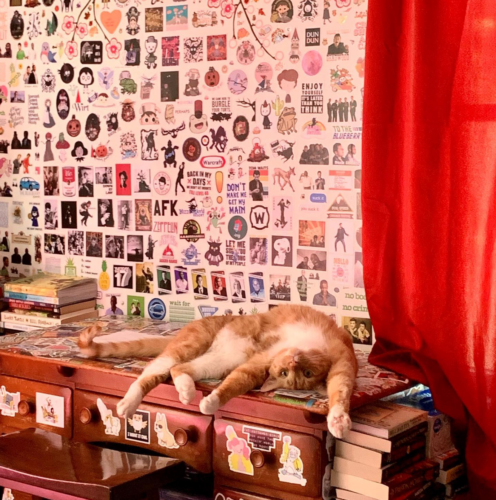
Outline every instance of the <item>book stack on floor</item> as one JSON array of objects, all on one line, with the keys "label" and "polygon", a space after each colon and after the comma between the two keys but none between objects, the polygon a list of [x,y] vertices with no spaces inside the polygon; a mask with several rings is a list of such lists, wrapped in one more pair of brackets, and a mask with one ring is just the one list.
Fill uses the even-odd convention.
[{"label": "book stack on floor", "polygon": [[426,458],[427,412],[422,410],[384,401],[379,401],[359,408],[351,413],[352,429],[344,440],[336,440],[335,454],[331,476],[331,485],[336,488],[336,498],[343,500],[399,500],[444,499],[444,488],[436,482],[440,469],[440,463]]},{"label": "book stack on floor", "polygon": [[26,331],[80,321],[89,318],[98,317],[98,312],[95,308],[97,293],[97,282],[94,278],[71,277],[48,273],[41,273],[34,276],[17,280],[6,284],[4,290],[4,300],[8,305],[8,310],[1,313],[2,327],[7,330]]},{"label": "book stack on floor", "polygon": [[429,388],[419,385],[385,399],[389,401],[427,411],[428,415],[428,426],[426,456],[434,461],[438,462],[440,466],[439,476],[437,480],[445,489],[446,498],[454,498],[468,490],[468,484],[463,456],[454,446],[451,436],[451,422],[449,418],[434,407],[434,402]]}]

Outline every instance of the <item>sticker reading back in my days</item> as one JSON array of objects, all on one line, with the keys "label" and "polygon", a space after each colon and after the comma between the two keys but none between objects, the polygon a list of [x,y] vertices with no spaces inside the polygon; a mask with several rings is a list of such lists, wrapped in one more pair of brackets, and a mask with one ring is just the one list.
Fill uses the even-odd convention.
[{"label": "sticker reading back in my days", "polygon": [[271,430],[248,426],[243,426],[243,433],[248,434],[248,442],[252,445],[253,449],[255,449],[268,452],[275,448],[276,442],[281,440],[281,433]]},{"label": "sticker reading back in my days", "polygon": [[36,422],[42,424],[48,425],[60,428],[64,428],[64,399],[62,396],[58,396],[36,392]]}]

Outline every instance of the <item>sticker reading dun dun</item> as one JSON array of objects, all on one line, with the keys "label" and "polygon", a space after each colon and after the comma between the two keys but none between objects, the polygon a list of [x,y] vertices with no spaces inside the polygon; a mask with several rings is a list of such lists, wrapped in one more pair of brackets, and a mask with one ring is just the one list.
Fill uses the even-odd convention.
[{"label": "sticker reading dun dun", "polygon": [[251,450],[245,439],[239,438],[238,437],[233,427],[229,425],[226,428],[225,432],[227,439],[226,447],[231,453],[228,458],[229,467],[231,471],[252,476],[254,475],[254,469],[250,459]]},{"label": "sticker reading dun dun", "polygon": [[102,421],[105,427],[105,434],[110,435],[119,436],[121,428],[121,422],[119,418],[114,416],[112,410],[108,409],[103,401],[99,397],[97,400],[97,404],[100,414]]},{"label": "sticker reading dun dun", "polygon": [[298,484],[302,486],[306,486],[307,480],[303,478],[303,463],[300,457],[301,452],[299,448],[291,445],[291,437],[285,436],[283,439],[283,448],[280,461],[284,466],[279,471],[279,481],[294,484]]}]

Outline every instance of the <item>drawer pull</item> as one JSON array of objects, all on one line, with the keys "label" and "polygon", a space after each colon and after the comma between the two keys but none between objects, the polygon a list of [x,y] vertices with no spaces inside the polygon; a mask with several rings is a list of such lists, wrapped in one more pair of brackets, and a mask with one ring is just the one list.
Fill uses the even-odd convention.
[{"label": "drawer pull", "polygon": [[250,460],[252,463],[254,467],[259,468],[263,467],[265,463],[265,458],[263,453],[257,450],[252,452],[250,456]]},{"label": "drawer pull", "polygon": [[179,428],[181,429],[177,429],[174,433],[174,438],[176,442],[180,447],[184,446],[188,443],[189,439],[189,435],[187,431],[183,429]]},{"label": "drawer pull", "polygon": [[20,416],[26,416],[34,412],[34,405],[25,400],[21,400],[18,405],[18,412]]},{"label": "drawer pull", "polygon": [[86,407],[85,407],[80,410],[79,416],[80,422],[84,425],[86,425],[90,423],[94,420],[95,416],[94,412],[90,409]]},{"label": "drawer pull", "polygon": [[72,367],[57,365],[57,372],[61,375],[65,377],[69,377],[73,376],[76,370]]}]

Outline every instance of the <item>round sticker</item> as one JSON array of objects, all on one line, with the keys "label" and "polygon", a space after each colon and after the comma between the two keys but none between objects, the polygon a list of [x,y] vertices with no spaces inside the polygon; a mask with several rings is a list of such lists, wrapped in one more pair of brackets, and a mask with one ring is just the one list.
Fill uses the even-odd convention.
[{"label": "round sticker", "polygon": [[255,60],[256,51],[254,45],[250,41],[246,40],[241,43],[241,44],[238,48],[236,53],[238,62],[241,64],[246,65],[250,64]]},{"label": "round sticker", "polygon": [[171,187],[171,180],[168,174],[163,171],[157,173],[154,178],[153,184],[154,190],[160,195],[166,195],[169,191]]},{"label": "round sticker", "polygon": [[164,320],[166,313],[166,307],[164,303],[161,299],[155,298],[149,302],[148,309],[148,313],[151,319],[160,320]]},{"label": "round sticker", "polygon": [[187,160],[193,162],[199,159],[201,152],[201,146],[199,141],[195,138],[188,138],[183,145],[183,154]]},{"label": "round sticker", "polygon": [[[22,38],[24,31],[24,22],[21,14],[16,10],[13,15],[10,25],[10,29],[12,37],[16,40]],[[19,58],[22,60],[24,57]],[[22,49],[18,49],[22,52]]]},{"label": "round sticker", "polygon": [[201,232],[201,228],[199,224],[196,220],[191,219],[186,222],[183,227],[183,233],[180,237],[180,239],[184,239],[189,242],[196,243],[199,239],[204,237]]},{"label": "round sticker", "polygon": [[62,81],[67,84],[71,83],[74,78],[74,68],[71,64],[67,63],[64,63],[60,69],[59,72]]},{"label": "round sticker", "polygon": [[68,117],[70,108],[70,99],[68,94],[65,89],[61,89],[58,93],[56,103],[57,112],[60,118],[65,120]]},{"label": "round sticker", "polygon": [[323,60],[321,54],[315,50],[311,50],[304,55],[302,61],[302,66],[305,73],[310,76],[313,76],[319,73],[321,69],[323,64]]},{"label": "round sticker", "polygon": [[228,226],[229,233],[233,239],[238,240],[243,239],[246,235],[248,230],[248,226],[246,221],[243,217],[239,216],[235,216],[230,219]]},{"label": "round sticker", "polygon": [[238,116],[234,121],[233,125],[233,129],[234,137],[239,141],[243,141],[247,139],[249,134],[249,123],[246,117],[242,116]]},{"label": "round sticker", "polygon": [[236,69],[229,74],[228,81],[228,87],[232,94],[236,95],[240,95],[247,89],[248,83],[248,79],[246,74],[243,70]]}]

